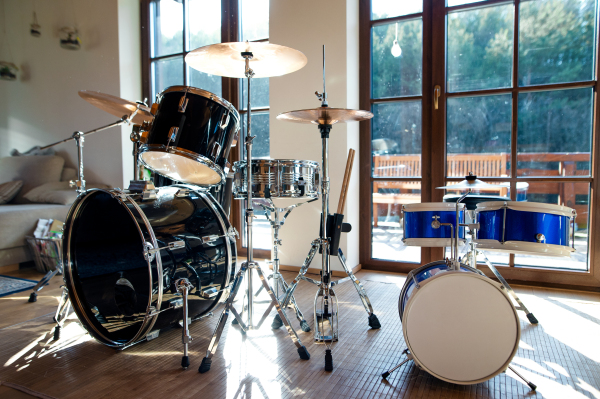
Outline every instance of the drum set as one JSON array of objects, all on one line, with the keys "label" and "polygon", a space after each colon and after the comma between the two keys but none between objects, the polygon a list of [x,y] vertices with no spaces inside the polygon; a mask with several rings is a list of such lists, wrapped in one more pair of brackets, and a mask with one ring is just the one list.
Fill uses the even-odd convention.
[{"label": "drum set", "polygon": [[[381,327],[364,287],[349,268],[339,245],[341,234],[351,230],[343,215],[355,152],[350,150],[336,214],[330,214],[329,140],[334,124],[368,120],[374,116],[368,111],[333,108],[328,106],[325,79],[325,50],[323,46],[323,93],[315,92],[321,107],[281,113],[278,120],[316,125],[321,138],[322,162],[288,159],[253,159],[252,112],[248,112],[242,161],[228,162],[230,150],[239,141],[240,115],[233,105],[211,92],[188,86],[171,86],[158,95],[153,107],[97,92],[81,91],[79,96],[100,109],[121,118],[118,122],[87,132],[79,132],[48,147],[74,139],[78,147],[78,180],[73,183],[79,194],[64,223],[63,250],[65,284],[56,316],[55,340],[58,336],[71,305],[86,330],[100,343],[119,349],[156,338],[163,329],[179,324],[182,328],[183,353],[181,366],[189,368],[190,322],[209,316],[221,301],[225,304],[198,372],[208,372],[230,312],[243,333],[260,327],[275,307],[277,313],[271,325],[274,330],[284,325],[302,360],[311,358],[285,312],[292,307],[303,331],[311,331],[293,295],[302,279],[318,287],[314,303],[314,341],[325,343],[325,371],[333,370],[332,344],[339,339],[338,301],[333,287],[351,280],[366,310],[368,325],[375,330]],[[406,360],[381,376],[385,378],[409,360],[436,377],[456,384],[472,384],[487,380],[510,368],[518,347],[521,332],[517,310],[524,311],[532,325],[538,322],[486,256],[487,251],[568,257],[574,250],[569,231],[576,212],[564,206],[516,202],[508,198],[473,195],[473,190],[498,187],[469,176],[460,183],[438,188],[468,191],[463,196],[445,196],[446,202],[403,205],[403,243],[408,246],[451,247],[449,258],[410,271],[399,298],[399,312],[406,344]],[[297,50],[265,42],[217,43],[196,49],[185,57],[189,66],[205,73],[248,80],[247,103],[250,111],[252,78],[278,76],[298,71],[308,60]],[[134,178],[127,189],[86,189],[83,171],[83,142],[86,135],[123,124],[132,125]],[[279,231],[292,210],[321,197],[320,229],[296,278],[288,285],[280,272]],[[254,199],[258,197],[273,230],[273,274],[267,278],[253,256]],[[237,262],[236,240],[238,233],[228,220],[231,197],[243,201],[248,253],[245,262]],[[258,323],[254,323],[254,299],[263,289],[269,296],[268,307]],[[171,185],[156,187],[152,182],[140,179],[140,163]],[[320,281],[305,276],[318,251],[323,258]],[[329,257],[337,256],[347,276],[334,281]],[[490,280],[477,267],[477,258],[481,255],[500,283]],[[233,306],[245,278],[247,286],[241,312]],[[274,201],[285,198],[304,201],[278,208]],[[261,288],[254,292],[253,271],[259,276]],[[461,258],[458,247],[469,249]],[[536,386],[519,375],[533,390]],[[520,306],[513,306],[510,295]]]}]

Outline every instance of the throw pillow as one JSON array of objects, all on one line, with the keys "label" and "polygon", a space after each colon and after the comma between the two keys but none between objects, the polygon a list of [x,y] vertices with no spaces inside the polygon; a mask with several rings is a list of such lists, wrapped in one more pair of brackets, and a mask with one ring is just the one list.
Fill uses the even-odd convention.
[{"label": "throw pillow", "polygon": [[16,180],[18,181],[13,181],[1,184],[0,185],[0,204],[5,204],[11,201],[19,192],[23,186],[23,182],[20,180]]},{"label": "throw pillow", "polygon": [[[25,194],[24,197],[31,202],[36,203],[46,203],[68,205],[74,202],[78,195],[74,188],[69,187],[69,182],[50,182],[34,188]],[[86,186],[87,189],[96,188],[108,188],[108,186],[101,184],[88,183]]]},{"label": "throw pillow", "polygon": [[23,181],[23,186],[21,190],[13,200],[12,203],[20,204],[31,203],[23,196],[32,189],[43,184],[51,182],[59,182],[64,164],[64,159],[58,156],[17,156],[11,157],[0,158],[0,183],[18,180]]}]

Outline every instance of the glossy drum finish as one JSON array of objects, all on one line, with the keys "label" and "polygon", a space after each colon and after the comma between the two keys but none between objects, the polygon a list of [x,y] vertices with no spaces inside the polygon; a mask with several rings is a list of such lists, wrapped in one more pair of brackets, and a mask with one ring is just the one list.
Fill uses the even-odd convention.
[{"label": "glossy drum finish", "polygon": [[211,93],[204,90],[186,86],[173,86],[168,88],[159,95],[159,106],[147,138],[147,142],[140,147],[140,160],[150,169],[157,173],[177,181],[207,187],[218,185],[224,181],[228,172],[227,158],[235,136],[239,129],[240,115],[230,103]]},{"label": "glossy drum finish", "polygon": [[[452,232],[451,226],[441,226],[437,229],[431,226],[433,221],[437,220],[441,223],[450,223],[456,227],[456,203],[418,203],[403,205],[402,209],[404,221],[403,224],[404,234],[403,243],[408,246],[441,247],[451,246]],[[464,223],[464,204],[459,204],[459,223]],[[459,227],[459,245],[464,244],[464,227]]]},{"label": "glossy drum finish", "polygon": [[[103,344],[114,347],[125,347],[144,339],[149,332],[166,328],[182,319],[182,298],[173,284],[178,278],[187,278],[193,286],[189,295],[189,314],[192,319],[208,313],[227,295],[227,290],[236,270],[236,247],[232,229],[220,207],[210,195],[192,186],[181,185],[159,188],[156,199],[142,201],[139,194],[126,194],[113,190],[89,190],[74,203],[67,216],[64,235],[65,280],[73,307],[79,319],[90,334]],[[174,249],[163,249],[154,253],[147,253],[147,249],[167,247],[176,242],[182,247]],[[209,299],[199,296],[213,292]],[[211,236],[211,240],[202,239]]]},{"label": "glossy drum finish", "polygon": [[[320,169],[318,162],[306,160],[270,159],[252,160],[252,196],[256,198],[318,198],[320,181],[319,173]],[[239,161],[234,164],[235,175],[234,186],[234,197],[239,200],[247,197],[246,161]]]},{"label": "glossy drum finish", "polygon": [[485,381],[505,371],[518,350],[520,338],[520,322],[513,305],[502,285],[480,274],[475,270],[463,265],[460,270],[449,270],[444,262],[434,262],[413,271],[414,279],[409,275],[399,299],[399,309],[401,316],[404,339],[416,365],[437,378],[453,383],[469,385]]},{"label": "glossy drum finish", "polygon": [[555,256],[569,256],[573,249],[570,245],[571,224],[575,214],[572,208],[550,204],[504,201],[506,202],[490,202],[478,204],[476,214],[480,227],[477,233],[477,244],[479,249],[510,252],[525,254],[533,254]]}]

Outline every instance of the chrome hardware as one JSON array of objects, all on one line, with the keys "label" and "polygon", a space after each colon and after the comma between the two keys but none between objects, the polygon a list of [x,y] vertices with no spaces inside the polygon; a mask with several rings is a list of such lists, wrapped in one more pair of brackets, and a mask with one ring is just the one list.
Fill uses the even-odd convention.
[{"label": "chrome hardware", "polygon": [[229,123],[230,117],[230,112],[226,112],[228,113],[224,113],[221,119],[220,126],[221,129],[225,129]]},{"label": "chrome hardware", "polygon": [[[145,251],[145,254],[148,258],[161,250],[166,249],[172,250],[176,249],[180,249],[185,247],[185,242],[183,241],[175,241],[168,243],[168,245],[163,247],[155,248],[150,248]],[[152,244],[146,242],[146,246],[152,246]]]},{"label": "chrome hardware", "polygon": [[431,227],[435,229],[437,229],[441,227],[441,222],[439,220],[439,216],[435,215],[437,216],[432,216],[432,219],[434,219],[431,223]]},{"label": "chrome hardware", "polygon": [[190,190],[188,189],[180,189],[175,193],[175,197],[176,197],[180,198],[189,196],[190,192]]},{"label": "chrome hardware", "polygon": [[187,93],[187,91],[181,99],[179,103],[178,111],[181,113],[185,113],[186,108],[188,104],[189,99],[186,98]]},{"label": "chrome hardware", "polygon": [[441,89],[440,85],[436,85],[434,88],[434,109],[438,109],[439,102],[439,98],[441,94]]},{"label": "chrome hardware", "polygon": [[146,340],[149,341],[150,341],[157,338],[159,336],[160,330],[154,330],[156,331],[152,331],[146,335]]},{"label": "chrome hardware", "polygon": [[201,238],[203,243],[208,243],[216,241],[217,239],[226,237],[230,238],[234,238],[239,237],[239,234],[236,229],[232,226],[231,226],[226,234],[222,235],[212,235],[206,236]]},{"label": "chrome hardware", "polygon": [[179,129],[178,127],[172,127],[169,132],[168,137],[169,135],[169,142],[175,142]]},{"label": "chrome hardware", "polygon": [[149,242],[145,242],[144,245],[145,251],[145,255],[148,261],[151,262],[153,261],[155,256],[153,252],[148,252],[150,251],[154,248],[153,244]]},{"label": "chrome hardware", "polygon": [[179,298],[177,299],[172,299],[170,302],[170,309],[177,309],[183,307],[183,298]]},{"label": "chrome hardware", "polygon": [[204,289],[200,292],[200,296],[203,298],[207,299],[211,299],[219,294],[221,291],[218,290],[214,287],[209,287],[205,289]]},{"label": "chrome hardware", "polygon": [[536,242],[540,243],[544,243],[546,242],[546,238],[544,234],[540,233],[539,233],[535,235],[536,241]]},{"label": "chrome hardware", "polygon": [[215,142],[212,150],[211,155],[213,158],[217,158],[218,154],[220,154],[222,147],[218,142]]}]

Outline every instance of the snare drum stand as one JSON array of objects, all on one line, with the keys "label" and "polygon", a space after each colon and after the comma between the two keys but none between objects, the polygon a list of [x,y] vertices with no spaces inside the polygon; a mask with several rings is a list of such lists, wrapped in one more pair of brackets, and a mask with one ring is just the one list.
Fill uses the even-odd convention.
[{"label": "snare drum stand", "polygon": [[[278,257],[278,246],[282,244],[279,234],[279,229],[283,226],[286,219],[293,209],[302,205],[308,203],[318,200],[318,197],[309,201],[295,204],[284,208],[277,208],[270,197],[267,200],[270,206],[259,204],[264,210],[266,216],[270,223],[273,230],[273,260],[270,262],[273,267],[273,273],[267,277],[273,279],[273,284],[276,297],[280,299],[280,292],[284,293],[288,290],[288,285],[283,277],[280,273],[280,261]],[[306,321],[296,302],[292,295],[289,306],[294,308],[296,315],[301,327],[304,332],[310,332],[311,328]],[[278,314],[276,315],[271,327],[276,330],[284,324]],[[256,297],[262,290],[263,286],[255,294]],[[283,217],[279,220],[282,213]]]},{"label": "snare drum stand", "polygon": [[[260,327],[274,306],[275,307],[296,347],[301,359],[308,360],[310,355],[305,346],[303,346],[296,332],[290,324],[288,318],[273,291],[270,287],[258,263],[253,260],[252,226],[254,215],[252,195],[252,142],[255,136],[251,136],[251,80],[255,73],[250,67],[250,61],[253,57],[253,52],[242,52],[241,56],[245,61],[245,74],[248,84],[247,111],[247,133],[245,141],[246,151],[246,161],[247,197],[245,203],[247,209],[245,214],[247,239],[247,261],[242,264],[240,269],[236,275],[232,284],[231,292],[225,303],[225,306],[212,337],[206,354],[199,367],[199,372],[204,373],[210,370],[212,358],[215,353],[230,311],[231,311],[241,328],[244,335],[249,330],[261,328]],[[257,325],[253,324],[253,294],[252,274],[253,270],[257,272],[263,286],[272,299],[270,305]],[[245,324],[242,318],[233,306],[233,302],[239,290],[244,275],[246,276],[248,285],[247,294],[248,301],[247,324]]]}]

